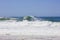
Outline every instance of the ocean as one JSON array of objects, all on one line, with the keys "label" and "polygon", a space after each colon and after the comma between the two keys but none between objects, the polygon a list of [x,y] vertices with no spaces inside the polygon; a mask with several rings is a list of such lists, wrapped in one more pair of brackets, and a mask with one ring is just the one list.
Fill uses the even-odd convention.
[{"label": "ocean", "polygon": [[[36,19],[44,21],[49,21],[56,22],[60,22],[60,17],[36,17]],[[23,17],[9,17],[11,18],[15,18],[19,21],[22,21],[23,19]]]},{"label": "ocean", "polygon": [[[26,16],[24,17],[0,17],[0,39],[3,40],[8,40],[6,39],[11,40],[16,40],[14,39],[19,40],[21,39],[22,40],[60,40],[60,17],[40,17],[30,16]],[[19,37],[20,37],[21,38],[19,38]]]}]

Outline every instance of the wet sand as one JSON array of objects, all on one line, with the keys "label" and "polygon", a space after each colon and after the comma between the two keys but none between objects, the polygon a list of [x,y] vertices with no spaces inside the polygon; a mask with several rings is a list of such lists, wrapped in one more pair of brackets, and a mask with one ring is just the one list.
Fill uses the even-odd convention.
[{"label": "wet sand", "polygon": [[18,35],[0,35],[0,40],[60,40],[60,36],[44,36],[34,35],[36,36],[32,35],[22,35],[24,36],[20,35],[22,36]]}]

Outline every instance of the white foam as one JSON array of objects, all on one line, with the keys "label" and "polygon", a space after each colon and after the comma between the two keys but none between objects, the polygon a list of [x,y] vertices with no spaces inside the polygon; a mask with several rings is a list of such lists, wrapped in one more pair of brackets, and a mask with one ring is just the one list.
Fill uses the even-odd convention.
[{"label": "white foam", "polygon": [[60,35],[60,22],[55,22],[43,21],[29,21],[31,22],[27,21],[22,21],[18,22],[14,21],[3,21],[5,22],[0,22],[0,34],[5,34],[18,35],[48,35],[46,36],[51,35],[49,36],[56,35]]}]

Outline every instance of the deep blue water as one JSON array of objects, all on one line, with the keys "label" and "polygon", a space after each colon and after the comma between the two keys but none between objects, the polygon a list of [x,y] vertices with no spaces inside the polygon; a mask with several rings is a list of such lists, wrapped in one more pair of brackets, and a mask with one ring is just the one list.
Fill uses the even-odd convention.
[{"label": "deep blue water", "polygon": [[[39,20],[44,21],[49,21],[56,22],[60,22],[60,17],[35,17]],[[23,17],[14,17],[12,18],[17,18],[18,21],[22,21],[23,19]]]},{"label": "deep blue water", "polygon": [[40,18],[47,21],[58,22],[60,22],[60,17],[38,17],[39,20]]},{"label": "deep blue water", "polygon": [[[37,20],[44,21],[49,21],[56,22],[60,22],[60,17],[33,17],[37,19]],[[11,20],[11,18],[18,21],[20,21],[24,20],[24,17],[2,17],[1,19],[0,17],[1,22],[3,20]],[[16,19],[14,19],[14,18],[15,18]]]}]

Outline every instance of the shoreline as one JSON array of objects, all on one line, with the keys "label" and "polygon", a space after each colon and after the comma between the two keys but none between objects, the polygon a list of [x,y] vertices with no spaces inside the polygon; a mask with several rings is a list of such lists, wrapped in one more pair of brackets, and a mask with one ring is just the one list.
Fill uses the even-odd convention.
[{"label": "shoreline", "polygon": [[60,36],[48,36],[36,35],[0,35],[0,40],[60,40]]}]

